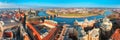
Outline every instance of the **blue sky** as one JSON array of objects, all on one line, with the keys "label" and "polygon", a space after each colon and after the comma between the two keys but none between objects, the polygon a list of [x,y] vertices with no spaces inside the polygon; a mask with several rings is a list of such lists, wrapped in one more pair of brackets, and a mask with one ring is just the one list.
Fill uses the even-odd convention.
[{"label": "blue sky", "polygon": [[22,8],[35,7],[109,7],[116,8],[120,8],[120,0],[0,0],[0,8],[16,8],[21,7]]}]

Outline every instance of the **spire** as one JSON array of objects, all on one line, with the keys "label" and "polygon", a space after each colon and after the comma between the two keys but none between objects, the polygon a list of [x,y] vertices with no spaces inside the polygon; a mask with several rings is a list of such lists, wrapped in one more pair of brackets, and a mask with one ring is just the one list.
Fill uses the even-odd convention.
[{"label": "spire", "polygon": [[89,19],[85,18],[84,22],[88,22],[88,20]]},{"label": "spire", "polygon": [[18,8],[18,9],[20,13],[20,8]]},{"label": "spire", "polygon": [[79,21],[75,19],[75,22],[77,22]]},{"label": "spire", "polygon": [[20,8],[18,8],[18,12],[20,13]]},{"label": "spire", "polygon": [[31,7],[30,9],[30,13],[32,11]]},{"label": "spire", "polygon": [[78,25],[78,21],[75,19],[74,25]]}]

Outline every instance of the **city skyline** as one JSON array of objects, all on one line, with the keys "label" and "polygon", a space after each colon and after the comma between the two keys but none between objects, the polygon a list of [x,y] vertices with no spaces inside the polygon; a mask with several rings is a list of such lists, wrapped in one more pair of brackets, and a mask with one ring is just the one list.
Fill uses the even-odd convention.
[{"label": "city skyline", "polygon": [[103,0],[105,1],[97,0],[0,0],[0,8],[29,8],[42,7],[102,7],[115,8],[120,8],[120,1],[119,3],[120,0]]}]

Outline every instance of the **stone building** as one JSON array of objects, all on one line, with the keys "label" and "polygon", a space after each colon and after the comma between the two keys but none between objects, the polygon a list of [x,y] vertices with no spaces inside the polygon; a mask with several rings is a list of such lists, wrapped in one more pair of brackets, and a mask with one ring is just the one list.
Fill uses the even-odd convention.
[{"label": "stone building", "polygon": [[112,27],[112,22],[110,20],[110,18],[109,20],[106,16],[105,18],[103,18],[101,25],[101,29],[105,31],[110,31]]},{"label": "stone building", "polygon": [[83,28],[82,29],[86,28],[87,27],[93,27],[95,22],[95,20],[90,20],[90,21],[87,19],[86,19],[82,22],[77,22],[79,21],[75,20],[74,24],[79,26]]}]

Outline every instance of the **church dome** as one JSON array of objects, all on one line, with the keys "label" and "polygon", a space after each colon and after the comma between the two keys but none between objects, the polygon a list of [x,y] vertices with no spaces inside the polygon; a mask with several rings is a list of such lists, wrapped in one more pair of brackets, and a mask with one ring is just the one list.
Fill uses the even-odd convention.
[{"label": "church dome", "polygon": [[111,30],[112,26],[112,22],[107,18],[104,18],[102,24],[101,22],[101,27],[102,29],[108,31],[106,30]]}]

